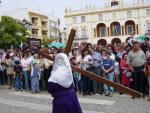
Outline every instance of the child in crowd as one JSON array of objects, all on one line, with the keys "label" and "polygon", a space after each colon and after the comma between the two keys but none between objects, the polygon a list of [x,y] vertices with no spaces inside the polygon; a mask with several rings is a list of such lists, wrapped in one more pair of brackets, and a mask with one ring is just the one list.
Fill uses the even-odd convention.
[{"label": "child in crowd", "polygon": [[[114,60],[113,60],[110,58],[111,54],[112,53],[108,52],[106,54],[106,59],[103,59],[101,63],[103,72],[104,72],[104,77],[109,80],[112,81],[114,81]],[[112,96],[112,94],[114,91],[113,87],[109,86],[105,84],[104,87],[105,92],[105,96]]]},{"label": "child in crowd", "polygon": [[39,93],[39,87],[40,73],[40,69],[38,68],[36,64],[37,64],[36,60],[33,60],[31,70],[31,85],[32,93],[34,94],[35,93]]},{"label": "child in crowd", "polygon": [[22,79],[22,75],[21,71],[22,73],[22,68],[19,61],[15,61],[14,72],[15,79],[16,87],[16,91],[21,90],[22,92],[23,89]]}]

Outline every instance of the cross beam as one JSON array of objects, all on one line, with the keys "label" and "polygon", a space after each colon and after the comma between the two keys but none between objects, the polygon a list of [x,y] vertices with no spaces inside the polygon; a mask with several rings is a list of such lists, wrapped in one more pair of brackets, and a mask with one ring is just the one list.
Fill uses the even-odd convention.
[{"label": "cross beam", "polygon": [[96,81],[100,83],[106,84],[113,87],[118,90],[121,91],[122,91],[128,94],[134,96],[132,97],[136,97],[140,98],[141,97],[141,93],[140,93],[136,91],[131,89],[119,84],[120,83],[113,82],[104,78],[104,77],[99,76],[95,74],[81,69],[75,66],[71,65],[72,69],[77,72],[80,72],[81,74],[81,75],[91,78],[91,79]]},{"label": "cross beam", "polygon": [[[111,81],[106,79],[103,77],[97,75],[88,71],[84,70],[81,69],[75,66],[71,65],[72,69],[73,70],[77,72],[81,73],[82,76],[85,76],[90,78],[100,83],[102,83],[113,87],[118,90],[128,94],[134,97],[140,98],[142,95],[142,94],[136,91],[126,87],[122,85]],[[65,53],[68,55],[70,51],[72,43],[73,43],[74,38],[76,30],[72,29],[70,33],[68,41],[65,49]],[[47,58],[51,60],[53,60],[50,56],[42,52],[42,55]]]},{"label": "cross beam", "polygon": [[65,49],[65,53],[68,55],[72,46],[73,41],[75,36],[76,30],[72,29],[70,33],[69,38],[67,42],[66,48]]}]

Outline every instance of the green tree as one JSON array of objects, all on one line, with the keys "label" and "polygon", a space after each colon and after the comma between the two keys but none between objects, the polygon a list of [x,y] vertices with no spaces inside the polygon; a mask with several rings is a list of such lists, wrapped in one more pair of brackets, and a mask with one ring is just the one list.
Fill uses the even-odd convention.
[{"label": "green tree", "polygon": [[1,18],[0,25],[0,48],[8,48],[12,45],[13,46],[20,46],[18,45],[22,42],[26,42],[26,37],[28,34],[26,29],[21,22],[20,22],[16,20],[11,17],[6,16],[2,16]]},{"label": "green tree", "polygon": [[54,41],[58,40],[54,38],[44,37],[42,40],[42,45],[44,45],[44,47],[48,47],[48,44],[53,42]]}]

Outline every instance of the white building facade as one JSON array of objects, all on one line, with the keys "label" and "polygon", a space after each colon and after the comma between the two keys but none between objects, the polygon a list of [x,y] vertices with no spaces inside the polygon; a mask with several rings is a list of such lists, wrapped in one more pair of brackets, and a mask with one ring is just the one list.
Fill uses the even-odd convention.
[{"label": "white building facade", "polygon": [[49,36],[50,38],[54,38],[59,39],[60,35],[60,31],[59,26],[60,26],[60,22],[59,18],[52,16],[50,16],[49,19]]},{"label": "white building facade", "polygon": [[94,43],[99,43],[103,44],[110,43],[118,43],[125,42],[127,38],[133,35],[136,37],[140,35],[143,35],[150,32],[150,2],[146,2],[143,0],[134,0],[133,4],[127,5],[125,4],[123,0],[106,0],[104,8],[99,9],[94,6],[90,6],[83,10],[76,10],[66,9],[65,12],[65,17],[67,32],[67,37],[69,34],[71,29],[73,28],[77,30],[75,39],[74,44],[74,45],[78,45],[80,43],[84,41]]}]

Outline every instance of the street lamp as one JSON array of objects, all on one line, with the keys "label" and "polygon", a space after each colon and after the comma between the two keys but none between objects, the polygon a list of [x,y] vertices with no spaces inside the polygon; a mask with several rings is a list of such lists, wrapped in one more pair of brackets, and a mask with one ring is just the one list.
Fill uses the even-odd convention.
[{"label": "street lamp", "polygon": [[29,21],[24,18],[22,21],[22,23],[26,29],[30,31],[30,29],[32,25],[30,22],[27,22]]}]

